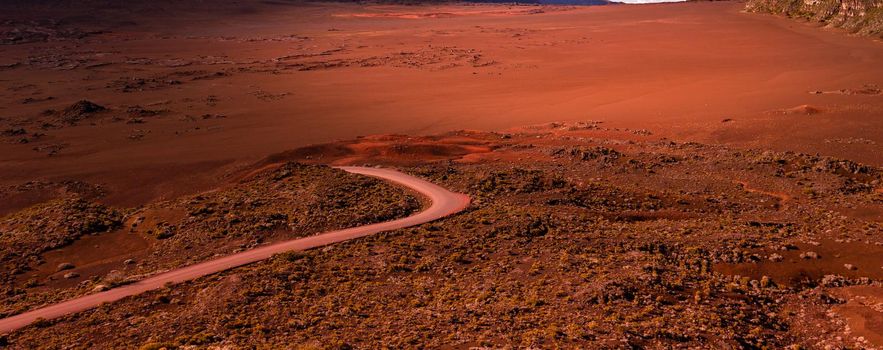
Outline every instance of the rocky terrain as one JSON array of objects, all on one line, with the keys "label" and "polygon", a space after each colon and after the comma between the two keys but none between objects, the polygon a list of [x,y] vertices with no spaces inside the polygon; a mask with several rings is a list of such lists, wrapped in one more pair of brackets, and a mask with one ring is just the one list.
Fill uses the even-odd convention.
[{"label": "rocky terrain", "polygon": [[[207,349],[544,348],[637,349],[874,349],[883,347],[883,152],[883,69],[883,45],[867,36],[880,35],[879,1],[806,1],[692,2],[638,6],[551,6],[447,2],[414,4],[286,1],[173,1],[0,1],[0,244],[0,318],[79,296],[110,290],[179,267],[289,239],[408,216],[427,206],[424,198],[386,182],[343,172],[333,166],[358,165],[394,168],[472,197],[468,209],[446,219],[307,251],[281,254],[268,260],[113,302],[92,310],[34,324],[0,336],[1,349]],[[817,28],[817,21],[863,35]],[[806,19],[811,25],[799,24],[769,13]]]},{"label": "rocky terrain", "polygon": [[[40,323],[9,335],[4,340],[12,348],[27,348],[48,342],[61,347],[143,348],[272,347],[295,345],[297,348],[370,348],[379,343],[392,348],[424,347],[483,348],[499,347],[700,348],[873,348],[879,343],[883,319],[878,309],[883,286],[883,254],[879,220],[883,219],[882,169],[840,159],[653,139],[650,131],[607,128],[601,122],[541,125],[498,133],[454,132],[430,137],[382,136],[311,147],[275,155],[254,167],[273,168],[297,163],[370,164],[396,167],[472,196],[474,202],[465,213],[410,229],[401,230],[307,252],[284,253],[270,260],[160,291],[155,291],[64,319]],[[225,222],[235,210],[223,215],[218,211],[199,213],[204,222]],[[171,238],[201,239],[197,231],[179,231]],[[271,179],[292,165],[264,172]],[[414,161],[433,153],[438,159]],[[346,208],[332,216],[346,218]]]},{"label": "rocky terrain", "polygon": [[[418,200],[397,188],[371,178],[351,176],[332,168],[286,163],[270,169],[244,174],[228,185],[209,192],[134,208],[112,208],[77,194],[68,194],[0,218],[0,278],[3,282],[0,317],[7,316],[41,305],[130,282],[172,268],[247,249],[260,244],[304,236],[333,229],[357,226],[406,216],[420,206]],[[40,191],[36,188],[18,191]]]},{"label": "rocky terrain", "polygon": [[877,0],[749,0],[746,5],[746,11],[777,14],[799,19],[823,23],[828,26],[845,29],[851,32],[862,35],[875,36],[883,38],[883,1]]}]

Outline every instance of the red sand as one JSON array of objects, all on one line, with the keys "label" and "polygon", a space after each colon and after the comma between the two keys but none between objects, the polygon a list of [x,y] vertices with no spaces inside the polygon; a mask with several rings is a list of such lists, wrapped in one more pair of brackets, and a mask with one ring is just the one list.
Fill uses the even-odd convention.
[{"label": "red sand", "polygon": [[[876,138],[883,134],[883,95],[823,92],[828,91],[864,91],[869,84],[883,84],[883,45],[878,42],[775,17],[742,13],[740,3],[714,2],[638,6],[562,7],[512,7],[504,5],[410,6],[365,6],[349,4],[255,5],[180,15],[171,20],[162,12],[95,14],[76,18],[70,9],[59,9],[76,25],[110,28],[110,32],[79,40],[5,46],[0,54],[0,65],[20,63],[0,71],[4,92],[0,97],[0,117],[32,117],[49,108],[59,110],[83,98],[119,111],[133,105],[169,111],[142,124],[101,123],[44,131],[48,135],[31,144],[0,143],[0,186],[35,180],[79,179],[106,185],[112,194],[106,201],[129,205],[212,187],[221,166],[239,164],[303,145],[381,133],[426,134],[455,129],[495,130],[550,121],[604,120],[606,125],[648,130],[661,137],[828,154],[883,165]],[[203,79],[179,78],[183,84],[123,92],[113,84],[122,78],[161,78],[187,71],[226,72],[230,75]],[[63,144],[64,148],[52,158],[32,149],[43,144]],[[226,115],[224,119],[200,119],[206,113]],[[61,64],[59,55],[83,62]],[[23,104],[24,98],[53,100]]]}]

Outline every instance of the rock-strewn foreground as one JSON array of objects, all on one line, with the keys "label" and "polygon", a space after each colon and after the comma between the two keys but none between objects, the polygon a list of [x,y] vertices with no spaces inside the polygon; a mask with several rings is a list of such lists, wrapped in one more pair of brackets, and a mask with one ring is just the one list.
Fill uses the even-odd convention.
[{"label": "rock-strewn foreground", "polygon": [[[376,179],[349,175],[342,171],[325,167],[286,163],[273,168],[244,173],[223,187],[203,193],[135,208],[111,208],[77,194],[64,194],[60,197],[0,218],[0,278],[3,282],[0,317],[12,315],[46,303],[52,303],[123,284],[169,269],[248,249],[260,244],[305,236],[334,229],[357,226],[407,216],[419,207],[418,200],[404,191]],[[16,190],[37,192],[40,188]]]},{"label": "rock-strewn foreground", "polygon": [[[60,320],[40,323],[2,338],[12,349],[54,344],[59,347],[156,348],[234,346],[325,348],[427,347],[569,347],[606,348],[692,346],[707,348],[814,348],[882,345],[879,305],[883,295],[880,227],[883,211],[880,169],[845,160],[803,154],[731,149],[725,147],[654,139],[650,131],[607,128],[600,122],[543,125],[498,133],[459,132],[427,137],[380,136],[305,148],[272,156],[257,166],[268,180],[297,169],[323,170],[299,163],[366,164],[393,166],[472,196],[474,202],[465,213],[414,228],[395,231],[311,251],[283,254],[271,260],[132,298]],[[248,206],[231,206],[225,210],[199,211],[199,222],[221,222],[250,210]],[[171,240],[200,239],[204,246],[219,239],[209,227],[175,234]],[[325,218],[331,227],[351,222],[351,206],[344,205]],[[154,204],[154,210],[179,207],[196,199]],[[373,212],[392,205],[369,196]],[[331,204],[350,193],[337,190],[326,197]],[[35,287],[21,286],[14,289],[28,295]]]}]

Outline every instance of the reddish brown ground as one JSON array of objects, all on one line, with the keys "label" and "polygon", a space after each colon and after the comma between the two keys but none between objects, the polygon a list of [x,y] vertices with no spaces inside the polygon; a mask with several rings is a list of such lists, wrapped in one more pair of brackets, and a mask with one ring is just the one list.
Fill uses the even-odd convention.
[{"label": "reddish brown ground", "polygon": [[871,343],[876,345],[883,344],[883,289],[879,286],[853,286],[844,288],[837,292],[838,296],[845,299],[846,303],[835,308],[835,310],[840,314],[846,317],[850,330],[859,336],[863,337]]},{"label": "reddish brown ground", "polygon": [[[197,11],[181,3],[97,11],[62,7],[22,10],[0,4],[0,41],[22,27],[50,34],[48,39],[2,46],[0,57],[0,217],[55,198],[80,198],[120,209],[110,233],[89,232],[71,244],[44,252],[25,275],[3,267],[30,295],[6,298],[8,312],[92,290],[87,281],[120,269],[130,277],[192,261],[193,246],[202,247],[198,259],[279,239],[286,234],[272,230],[252,238],[252,227],[236,227],[244,237],[202,237],[233,221],[217,213],[195,222],[181,213],[202,208],[200,193],[235,210],[258,195],[266,201],[279,200],[267,177],[297,162],[319,164],[376,164],[403,167],[474,194],[504,184],[508,177],[533,185],[535,173],[513,171],[525,167],[545,174],[570,174],[574,189],[604,178],[618,185],[603,206],[578,212],[638,227],[650,243],[669,242],[660,228],[677,229],[682,221],[703,223],[703,248],[715,253],[716,296],[725,301],[728,282],[751,290],[736,274],[757,282],[766,276],[783,288],[772,291],[790,328],[783,336],[773,321],[768,344],[839,344],[863,337],[870,344],[881,346],[880,280],[883,276],[878,224],[883,221],[880,181],[865,176],[880,169],[810,156],[817,153],[876,166],[883,165],[883,118],[883,43],[764,15],[741,13],[741,3],[726,2],[590,7],[479,5],[409,6],[266,2],[258,4],[222,4]],[[647,202],[679,200],[656,211],[616,205],[632,186],[673,196]],[[501,206],[487,217],[524,209],[520,190],[475,206]],[[530,208],[544,214],[559,195],[557,189],[531,189]],[[316,200],[331,189],[308,186],[333,177],[315,168],[302,191]],[[377,219],[330,217],[315,227],[295,227],[300,233]],[[449,222],[440,224],[444,233],[461,234],[440,246],[470,238],[471,223],[462,228]],[[172,240],[158,240],[154,231],[170,223],[186,228]],[[301,198],[293,195],[285,209],[310,218]],[[74,264],[81,278],[64,278],[56,267],[63,262]],[[542,253],[513,266],[520,271],[550,259]],[[632,258],[613,248],[607,257],[628,268]],[[744,216],[734,228],[714,225],[734,213]],[[825,275],[875,283],[844,287]],[[807,220],[850,223],[840,228],[809,224]],[[682,230],[676,238],[691,245],[693,230]],[[84,98],[107,109],[84,112]],[[685,300],[701,301],[701,293],[687,288]],[[805,226],[800,237],[790,237],[789,225]],[[139,299],[119,309],[143,310]],[[608,146],[627,153],[607,159]],[[352,214],[354,206],[342,206],[334,215]],[[635,311],[622,306],[615,311],[631,318]],[[808,250],[818,253],[821,259],[801,259]],[[673,303],[664,298],[652,300],[651,307]],[[386,189],[372,192],[377,198],[391,198]],[[336,195],[363,198],[348,189]],[[795,249],[781,249],[783,239],[793,243]],[[618,242],[640,243],[628,234]],[[735,324],[746,327],[755,321],[738,319]],[[483,226],[495,223],[474,213]],[[68,215],[61,204],[51,213]],[[743,159],[737,148],[751,148]],[[247,213],[261,220],[266,212]],[[40,207],[28,218],[40,219]],[[808,155],[763,151],[797,151]]]},{"label": "reddish brown ground", "polygon": [[[80,39],[50,37],[49,41],[5,46],[0,54],[0,114],[3,130],[23,127],[28,134],[4,136],[0,148],[0,178],[5,186],[37,179],[55,180],[76,178],[106,185],[109,203],[130,205],[210,188],[220,167],[313,143],[384,133],[419,135],[458,129],[496,130],[548,121],[604,120],[611,126],[653,130],[656,136],[827,154],[883,165],[876,144],[881,133],[879,84],[883,84],[883,44],[769,16],[742,13],[740,3],[721,2],[640,6],[568,7],[515,7],[498,5],[393,6],[338,4],[219,4],[210,10],[193,11],[185,5],[142,5],[138,10],[49,7],[38,11],[6,10],[3,17],[15,17],[3,29],[29,25],[91,33]],[[42,110],[61,110],[82,98],[112,109],[101,120],[81,121],[76,127],[40,128]],[[128,108],[135,105],[161,114],[143,117]],[[45,25],[46,18],[64,19],[58,25]]]},{"label": "reddish brown ground", "polygon": [[[883,220],[883,201],[878,190],[883,171],[844,160],[789,152],[745,151],[715,145],[658,141],[644,130],[609,128],[603,123],[551,123],[496,132],[453,132],[421,137],[386,135],[315,145],[275,154],[237,173],[219,190],[136,208],[118,231],[89,236],[62,248],[47,251],[6,289],[8,314],[51,300],[85,294],[114,275],[129,278],[231,251],[245,237],[248,248],[298,231],[315,220],[332,223],[349,213],[370,213],[394,204],[397,196],[388,190],[357,193],[366,184],[324,183],[336,175],[327,168],[296,163],[361,163],[395,167],[472,196],[472,206],[460,214],[412,229],[394,231],[326,248],[282,256],[14,332],[5,339],[15,348],[29,348],[47,343],[122,348],[183,345],[288,344],[343,344],[366,349],[380,343],[396,347],[418,344],[448,348],[524,346],[598,348],[670,347],[731,348],[856,346],[867,348],[879,345],[881,260],[880,224]],[[151,245],[130,267],[121,255],[105,257],[101,243],[125,245],[119,237],[141,238]],[[229,227],[236,222],[265,218],[267,211],[289,213],[288,225],[268,223],[262,234],[251,225]],[[339,207],[336,200],[366,199],[374,207]],[[51,269],[64,260],[77,266],[58,274]],[[302,184],[309,192],[292,197],[287,187]],[[158,238],[168,223],[178,228],[171,238]],[[322,219],[313,208],[340,208]],[[322,202],[291,206],[318,195]],[[62,278],[67,271],[82,272],[81,278]],[[215,234],[226,228],[239,230],[239,235]],[[433,154],[422,162],[414,154]],[[342,221],[335,225],[352,225],[359,221]]]}]

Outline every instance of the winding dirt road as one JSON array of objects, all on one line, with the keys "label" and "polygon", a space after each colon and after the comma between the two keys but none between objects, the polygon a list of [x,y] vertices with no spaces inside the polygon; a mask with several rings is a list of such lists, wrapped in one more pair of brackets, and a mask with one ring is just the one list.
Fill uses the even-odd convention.
[{"label": "winding dirt road", "polygon": [[0,334],[7,333],[26,326],[39,319],[51,319],[97,307],[102,304],[169,285],[183,282],[269,258],[275,254],[290,251],[308,249],[362,237],[380,232],[398,229],[425,223],[462,211],[469,203],[469,197],[463,194],[454,193],[432,183],[394,170],[360,167],[338,167],[347,172],[375,177],[390,181],[418,192],[427,197],[431,201],[431,205],[423,211],[408,217],[390,221],[323,233],[312,236],[273,244],[162,273],[143,280],[106,291],[77,298],[0,320]]}]

